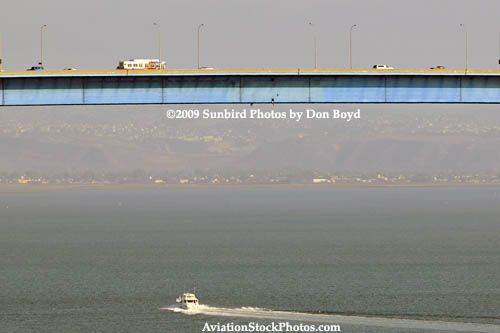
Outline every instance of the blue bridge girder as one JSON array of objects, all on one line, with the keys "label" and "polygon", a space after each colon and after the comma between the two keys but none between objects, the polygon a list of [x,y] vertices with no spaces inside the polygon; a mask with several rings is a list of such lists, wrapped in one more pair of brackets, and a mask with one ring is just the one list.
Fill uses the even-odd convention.
[{"label": "blue bridge girder", "polygon": [[325,70],[287,69],[273,70],[209,70],[122,71],[55,71],[33,72],[25,71],[0,73],[0,106],[27,105],[84,105],[117,104],[183,104],[292,103],[500,103],[500,70],[400,70]]}]

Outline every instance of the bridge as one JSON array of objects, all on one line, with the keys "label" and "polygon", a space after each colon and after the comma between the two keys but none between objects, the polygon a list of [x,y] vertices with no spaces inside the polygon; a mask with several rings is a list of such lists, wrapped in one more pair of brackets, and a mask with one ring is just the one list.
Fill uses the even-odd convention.
[{"label": "bridge", "polygon": [[221,103],[227,104],[242,103],[248,104],[255,103],[500,103],[500,70],[418,69],[359,69],[355,70],[337,69],[226,69],[172,70],[148,71],[106,70],[96,71],[0,71],[0,106],[29,105],[92,105],[115,104],[176,104],[189,103],[198,104]]}]

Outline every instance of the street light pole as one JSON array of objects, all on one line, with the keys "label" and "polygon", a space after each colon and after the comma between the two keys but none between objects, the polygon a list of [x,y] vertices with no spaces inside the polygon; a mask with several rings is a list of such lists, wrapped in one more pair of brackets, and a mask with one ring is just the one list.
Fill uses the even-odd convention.
[{"label": "street light pole", "polygon": [[352,69],[352,32],[353,28],[357,27],[357,25],[355,24],[351,26],[349,34],[350,48],[349,53],[349,57],[350,69]]},{"label": "street light pole", "polygon": [[2,71],[2,35],[0,31],[0,71]]},{"label": "street light pole", "polygon": [[468,35],[467,30],[465,26],[465,24],[460,24],[460,28],[461,26],[464,30],[465,34],[465,52],[466,64],[465,70],[468,71],[469,64],[468,53]]},{"label": "street light pole", "polygon": [[309,22],[309,25],[313,28],[314,38],[314,58],[315,67],[313,68],[317,69],[317,36],[314,24],[311,22]]},{"label": "street light pole", "polygon": [[43,66],[43,30],[48,26],[45,24],[41,26],[40,31],[40,61],[39,65],[42,66]]},{"label": "street light pole", "polygon": [[153,23],[153,25],[157,27],[158,39],[158,54],[159,58],[158,58],[161,63],[162,55],[161,39],[161,35],[160,24],[158,23]]},{"label": "street light pole", "polygon": [[198,25],[197,34],[197,66],[199,70],[200,68],[200,30],[204,25],[203,23]]}]

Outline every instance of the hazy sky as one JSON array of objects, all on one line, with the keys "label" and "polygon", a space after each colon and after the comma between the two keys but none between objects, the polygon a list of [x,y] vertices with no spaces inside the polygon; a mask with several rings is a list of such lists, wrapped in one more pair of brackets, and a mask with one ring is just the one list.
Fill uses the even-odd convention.
[{"label": "hazy sky", "polygon": [[307,1],[277,0],[238,1],[234,0],[152,0],[148,2],[105,0],[70,1],[66,0],[0,0],[0,30],[3,35],[4,69],[24,69],[39,61],[40,26],[46,23],[45,38],[45,66],[52,70],[70,66],[85,69],[99,69],[114,68],[120,59],[157,57],[157,36],[153,22],[161,23],[163,50],[169,68],[192,68],[196,66],[196,26],[203,22],[201,43],[202,65],[221,68],[284,67],[313,67],[313,31],[307,22],[314,21],[319,41],[319,67],[340,68],[348,66],[348,30],[353,23],[360,27],[353,33],[354,67],[367,67],[377,63],[385,63],[396,67],[415,68],[442,65],[452,68],[463,68],[465,61],[465,34],[458,24],[465,23],[469,34],[470,68],[498,68],[500,20],[500,0],[372,0],[368,1],[350,0],[311,0]]}]

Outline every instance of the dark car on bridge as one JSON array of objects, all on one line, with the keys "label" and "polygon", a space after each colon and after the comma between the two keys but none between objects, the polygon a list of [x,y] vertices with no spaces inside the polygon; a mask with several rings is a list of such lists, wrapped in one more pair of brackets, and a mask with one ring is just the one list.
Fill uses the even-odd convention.
[{"label": "dark car on bridge", "polygon": [[41,71],[46,70],[43,66],[39,65],[35,66],[31,66],[33,67],[26,69],[29,71]]}]

